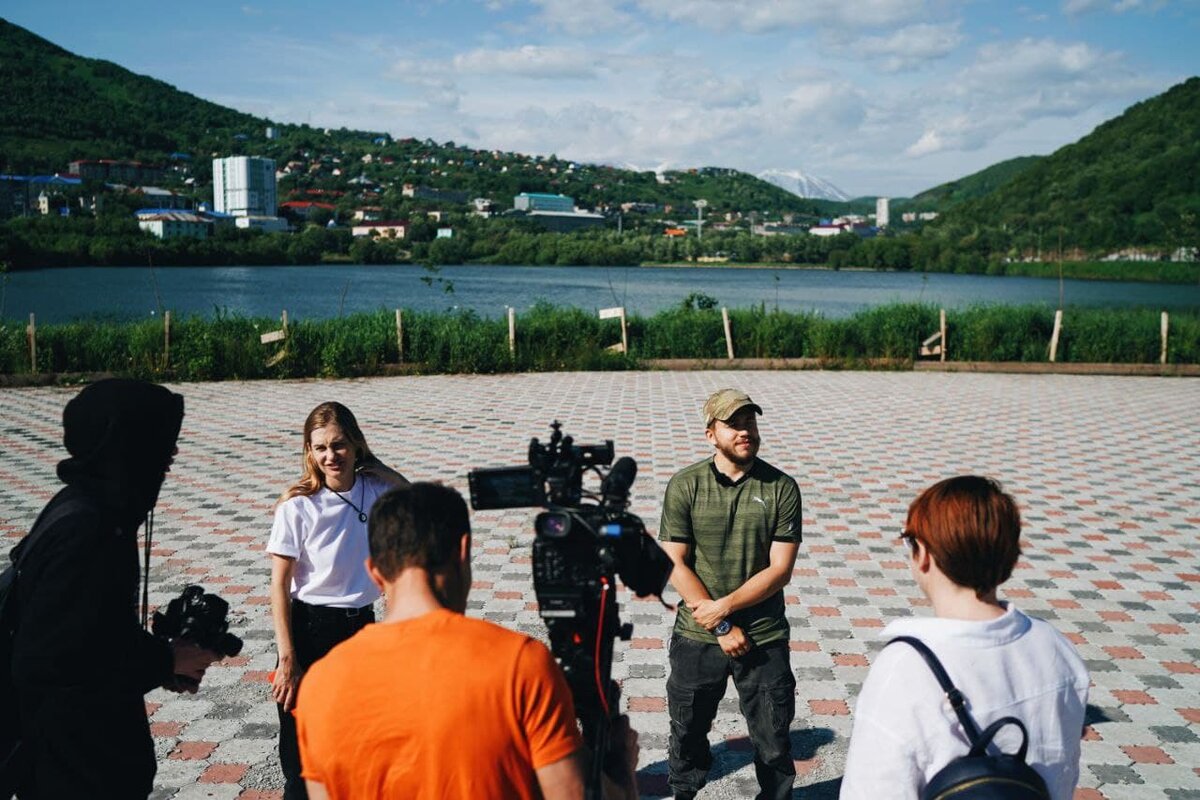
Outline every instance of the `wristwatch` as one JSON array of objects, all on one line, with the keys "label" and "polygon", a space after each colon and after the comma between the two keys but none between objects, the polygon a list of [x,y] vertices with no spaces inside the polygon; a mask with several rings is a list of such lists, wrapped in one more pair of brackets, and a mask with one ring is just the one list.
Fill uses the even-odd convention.
[{"label": "wristwatch", "polygon": [[732,624],[726,619],[722,619],[715,627],[712,631],[713,634],[719,637],[728,634],[732,628]]}]

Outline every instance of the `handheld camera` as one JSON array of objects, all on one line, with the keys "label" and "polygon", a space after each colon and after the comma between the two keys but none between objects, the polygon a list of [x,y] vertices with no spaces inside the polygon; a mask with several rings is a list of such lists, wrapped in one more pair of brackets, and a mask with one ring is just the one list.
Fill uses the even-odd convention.
[{"label": "handheld camera", "polygon": [[179,596],[169,601],[165,612],[156,611],[153,616],[151,627],[153,635],[168,641],[185,638],[217,654],[222,658],[239,654],[243,646],[243,640],[228,631],[228,603],[215,594],[205,593],[202,587],[195,585],[188,585]]}]

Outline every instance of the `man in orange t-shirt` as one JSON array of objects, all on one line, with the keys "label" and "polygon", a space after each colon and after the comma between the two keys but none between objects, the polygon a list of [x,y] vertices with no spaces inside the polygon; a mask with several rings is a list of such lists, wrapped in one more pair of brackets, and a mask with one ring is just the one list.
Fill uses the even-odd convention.
[{"label": "man in orange t-shirt", "polygon": [[533,638],[463,615],[471,583],[469,518],[464,500],[453,488],[420,482],[388,493],[375,502],[369,522],[370,554],[366,567],[387,598],[387,613],[381,624],[369,625],[312,666],[303,679],[295,712],[304,776],[312,800],[351,798],[578,798],[583,796],[582,743],[576,726],[572,698],[561,671],[547,648]]}]

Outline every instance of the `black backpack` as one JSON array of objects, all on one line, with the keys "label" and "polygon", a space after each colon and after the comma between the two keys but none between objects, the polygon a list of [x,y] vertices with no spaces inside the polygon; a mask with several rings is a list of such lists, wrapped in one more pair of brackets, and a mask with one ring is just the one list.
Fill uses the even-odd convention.
[{"label": "black backpack", "polygon": [[[954,759],[931,778],[921,796],[922,800],[1049,800],[1050,794],[1042,777],[1025,762],[1028,745],[1028,731],[1017,717],[1008,716],[995,720],[981,731],[965,708],[965,699],[952,682],[936,655],[918,638],[898,635],[887,643],[903,642],[911,646],[921,654],[942,687],[971,743],[969,753]],[[1015,725],[1022,733],[1022,742],[1016,753],[989,755],[986,751],[996,733],[1006,725]]]},{"label": "black backpack", "polygon": [[13,796],[28,767],[22,745],[18,703],[12,673],[13,647],[19,614],[16,585],[21,573],[21,565],[42,533],[67,515],[84,509],[83,504],[73,498],[62,501],[49,515],[43,512],[35,522],[30,532],[22,542],[21,551],[16,561],[0,573],[0,800],[7,800]]}]

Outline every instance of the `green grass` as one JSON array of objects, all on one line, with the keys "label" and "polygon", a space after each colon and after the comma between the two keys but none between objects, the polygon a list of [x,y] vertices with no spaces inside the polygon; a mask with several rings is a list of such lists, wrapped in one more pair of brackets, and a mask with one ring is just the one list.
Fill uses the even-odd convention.
[{"label": "green grass", "polygon": [[[293,321],[286,342],[261,345],[260,334],[278,328],[278,321],[220,313],[213,318],[185,317],[173,323],[168,361],[161,322],[84,321],[38,327],[37,373],[107,373],[163,380],[198,381],[240,379],[365,376],[385,373],[400,360],[393,312],[382,310],[334,319]],[[509,350],[507,319],[490,320],[469,312],[406,312],[404,316],[404,359],[412,369],[430,373],[482,373],[536,371],[634,369],[647,359],[677,358],[724,359],[726,348],[720,310],[691,305],[628,320],[629,355],[607,349],[620,340],[619,324],[577,309],[540,304],[516,317],[516,354]],[[827,319],[816,314],[768,311],[765,306],[730,311],[735,353],[739,358],[814,358],[855,364],[874,359],[915,360],[920,342],[938,328],[938,308],[928,304],[895,304],[867,309],[847,319]],[[947,313],[948,359],[956,361],[1047,361],[1054,313],[1049,307],[982,305]],[[1159,311],[1067,308],[1057,358],[1064,362],[1158,363],[1161,344]],[[1172,313],[1168,357],[1171,364],[1200,364],[1200,313]],[[0,323],[0,374],[31,373],[24,322]]]}]

